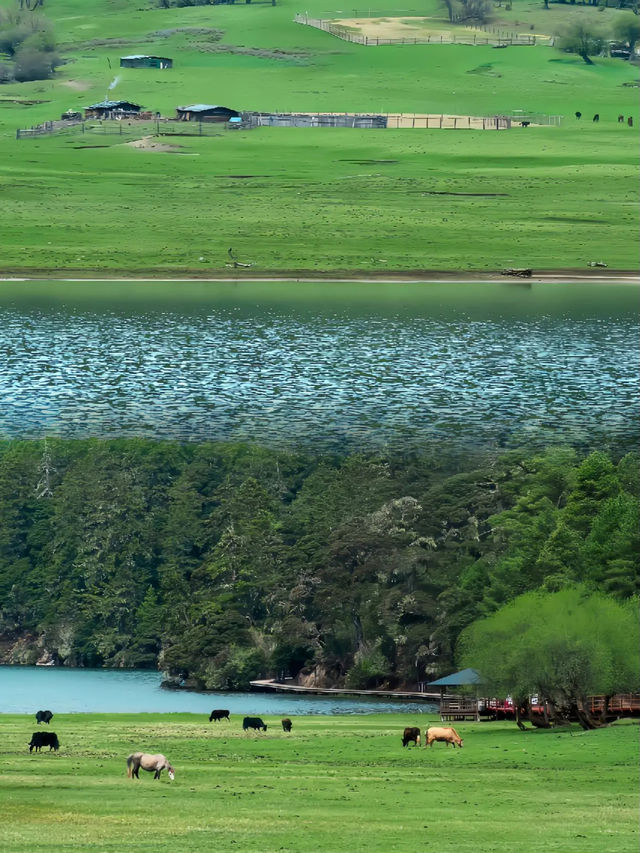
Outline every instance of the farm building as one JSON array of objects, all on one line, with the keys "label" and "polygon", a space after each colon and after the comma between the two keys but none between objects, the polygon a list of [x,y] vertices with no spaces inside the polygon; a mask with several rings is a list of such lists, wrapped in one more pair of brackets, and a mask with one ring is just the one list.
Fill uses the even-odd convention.
[{"label": "farm building", "polygon": [[178,120],[186,121],[225,122],[232,118],[236,118],[241,115],[238,111],[219,105],[195,104],[176,108]]},{"label": "farm building", "polygon": [[85,108],[85,118],[96,118],[107,119],[128,117],[138,115],[141,109],[140,105],[122,100],[111,100],[105,99],[104,101],[97,103]]},{"label": "farm building", "polygon": [[150,68],[167,69],[172,67],[173,63],[172,58],[146,55],[131,55],[120,58],[120,67],[129,68]]}]

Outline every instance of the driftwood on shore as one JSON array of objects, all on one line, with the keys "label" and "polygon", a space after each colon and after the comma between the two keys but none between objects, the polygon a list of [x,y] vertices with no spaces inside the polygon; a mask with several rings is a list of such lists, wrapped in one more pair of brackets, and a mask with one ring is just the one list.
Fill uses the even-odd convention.
[{"label": "driftwood on shore", "polygon": [[501,271],[501,275],[528,278],[532,276],[532,268],[508,268]]}]

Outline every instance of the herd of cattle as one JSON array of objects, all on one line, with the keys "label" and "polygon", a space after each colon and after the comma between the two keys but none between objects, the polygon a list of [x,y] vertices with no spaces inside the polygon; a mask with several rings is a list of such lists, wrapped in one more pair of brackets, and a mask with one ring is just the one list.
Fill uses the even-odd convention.
[{"label": "herd of cattle", "polygon": [[[163,755],[150,755],[138,752],[130,755],[127,760],[129,778],[138,778],[138,772],[140,768],[154,771],[154,778],[160,778],[161,769],[168,769],[170,778],[174,779],[174,770]],[[446,746],[463,748],[463,741],[453,727],[429,727],[425,732],[425,747],[432,747],[434,742],[444,742]],[[32,734],[29,750],[38,752],[47,745],[50,751],[59,749],[60,744],[55,732],[40,730]],[[420,747],[421,739],[421,732],[419,727],[405,727],[401,741],[404,748],[411,743]],[[250,729],[266,732],[268,727],[260,717],[245,716],[242,723],[243,732]],[[230,721],[229,709],[213,709],[209,717],[209,722],[225,720]],[[38,724],[43,722],[49,724],[54,715],[50,710],[36,712],[36,720]],[[281,723],[284,732],[289,733],[292,729],[292,721],[288,718],[282,718]]]}]

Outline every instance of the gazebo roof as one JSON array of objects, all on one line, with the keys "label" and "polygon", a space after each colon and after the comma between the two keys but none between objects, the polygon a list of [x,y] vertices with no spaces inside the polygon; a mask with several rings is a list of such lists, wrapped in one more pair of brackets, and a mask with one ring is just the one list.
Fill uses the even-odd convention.
[{"label": "gazebo roof", "polygon": [[463,670],[444,677],[432,682],[427,683],[429,687],[445,687],[462,686],[482,683],[483,680],[481,674],[476,670],[472,668],[467,668]]}]

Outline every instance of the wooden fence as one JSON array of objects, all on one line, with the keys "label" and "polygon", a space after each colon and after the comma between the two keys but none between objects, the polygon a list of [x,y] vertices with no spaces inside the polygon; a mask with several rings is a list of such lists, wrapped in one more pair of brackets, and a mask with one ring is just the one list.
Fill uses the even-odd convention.
[{"label": "wooden fence", "polygon": [[139,139],[143,136],[214,136],[230,128],[225,122],[187,122],[164,118],[148,120],[132,118],[120,120],[111,119],[105,120],[92,119],[77,121],[48,121],[30,128],[16,130],[16,139],[25,139],[56,134],[75,134],[87,137],[120,136],[123,142],[132,139]]},{"label": "wooden fence", "polygon": [[294,22],[317,28],[345,41],[366,46],[376,46],[409,44],[414,45],[441,44],[481,45],[498,47],[515,46],[532,46],[538,43],[549,44],[549,38],[501,32],[490,28],[484,29],[480,28],[472,34],[468,32],[457,35],[443,34],[439,35],[434,34],[421,38],[390,38],[370,37],[363,34],[353,32],[333,20],[318,19],[312,18],[305,14],[295,13]]}]

